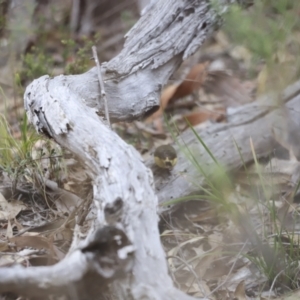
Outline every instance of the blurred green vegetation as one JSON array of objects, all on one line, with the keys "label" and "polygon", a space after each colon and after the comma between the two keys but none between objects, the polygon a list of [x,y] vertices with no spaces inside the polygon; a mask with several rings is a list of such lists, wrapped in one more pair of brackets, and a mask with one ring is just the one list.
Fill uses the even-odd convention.
[{"label": "blurred green vegetation", "polygon": [[[99,38],[96,36],[93,40],[86,37],[82,39],[80,44],[83,46],[78,46],[78,44],[75,40],[70,38],[61,40],[62,59],[61,66],[64,74],[68,75],[71,74],[78,74],[82,73],[86,71],[90,68],[91,64],[91,47],[96,44]],[[37,78],[46,74],[53,76],[53,70],[56,65],[52,55],[46,52],[44,47],[39,47],[33,46],[26,54],[21,56],[22,62],[22,69],[19,75],[21,82],[25,80],[33,80]]]},{"label": "blurred green vegetation", "polygon": [[[225,17],[224,31],[231,41],[230,47],[243,46],[251,53],[251,67],[248,74],[254,74],[257,81],[257,95],[272,91],[279,95],[280,91],[300,76],[300,1],[288,0],[257,0],[254,5],[246,10],[235,4],[231,7]],[[252,200],[257,201],[257,209],[262,206],[268,209],[269,223],[263,225],[263,232],[259,237],[253,226],[253,235],[258,237],[258,245],[252,244],[254,250],[246,255],[268,279],[266,284],[293,289],[297,287],[298,277],[298,262],[300,258],[298,235],[292,231],[288,231],[279,219],[275,202],[279,199],[275,194],[276,186],[267,185],[263,172],[263,168],[257,160],[254,148],[251,144],[257,174],[259,178],[259,186],[262,191],[262,196]],[[205,162],[201,161],[199,153],[185,144],[173,133],[173,137],[180,150],[205,181],[206,185],[199,184],[192,178],[187,178],[191,183],[199,187],[201,194],[174,199],[163,205],[170,205],[184,201],[206,199],[216,206],[221,214],[233,222],[243,235],[243,221],[248,217],[248,213],[242,212],[238,204],[231,201],[235,198],[239,200],[240,194],[236,192],[236,183],[233,176],[227,173],[225,169],[216,159],[213,154],[195,130],[190,126],[201,149],[205,151],[212,162],[209,170],[205,170]],[[249,180],[249,185],[251,188],[251,173],[248,174],[247,166],[243,163],[246,176]],[[267,248],[269,252],[262,251]],[[269,234],[273,237],[266,238]],[[241,162],[243,158],[240,152]],[[235,145],[238,150],[239,145]]]},{"label": "blurred green vegetation", "polygon": [[[100,38],[100,34],[96,34],[93,39],[88,38],[84,37],[81,42],[82,46],[78,48],[76,42],[72,39],[67,39],[61,41],[64,46],[63,53],[63,57],[65,65],[65,74],[68,75],[75,74],[79,74],[85,72],[90,68],[92,55],[91,50],[92,46],[97,44]],[[74,61],[68,62],[68,58],[70,55],[70,53],[74,53],[74,57],[75,57]]]},{"label": "blurred green vegetation", "polygon": [[6,119],[3,115],[0,115],[0,172],[5,172],[11,179],[15,188],[20,176],[24,175],[24,172],[30,168],[35,168],[36,166],[35,162],[32,159],[32,148],[35,142],[39,139],[38,134],[34,131],[29,129],[27,122],[26,114],[24,114],[23,121],[20,125],[21,138],[15,138],[11,129]]},{"label": "blurred green vegetation", "polygon": [[[64,169],[64,165],[61,152],[51,144],[50,140],[44,140],[28,123],[25,112],[19,126],[18,131],[12,129],[8,123],[4,115],[0,115],[0,174],[5,173],[7,177],[11,180],[13,189],[16,188],[19,182],[27,182],[28,180],[33,183],[38,178],[44,178],[44,173],[48,172],[59,176],[58,170]],[[43,165],[42,160],[47,160],[47,170],[43,169]],[[37,143],[43,144],[43,147],[37,145]],[[59,182],[60,178],[55,179]]]},{"label": "blurred green vegetation", "polygon": [[246,10],[241,9],[237,4],[232,6],[225,18],[225,31],[233,43],[242,45],[248,49],[252,55],[253,65],[264,64],[264,69],[261,78],[261,86],[258,92],[261,93],[272,90],[278,91],[296,79],[299,75],[300,58],[298,54],[300,50],[300,42],[299,38],[300,34],[300,1],[288,0],[261,0],[255,2],[253,6]]},{"label": "blurred green vegetation", "polygon": [[47,74],[51,76],[52,76],[52,71],[54,63],[52,56],[46,53],[39,48],[33,47],[32,48],[27,54],[22,55],[21,59],[23,63],[22,65],[22,69],[19,76],[24,79],[29,80],[33,80],[43,75]]}]

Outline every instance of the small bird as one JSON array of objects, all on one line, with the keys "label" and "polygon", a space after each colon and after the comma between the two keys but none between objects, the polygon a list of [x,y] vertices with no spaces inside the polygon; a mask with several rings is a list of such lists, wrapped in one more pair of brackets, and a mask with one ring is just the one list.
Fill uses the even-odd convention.
[{"label": "small bird", "polygon": [[156,148],[156,149],[154,153],[154,160],[157,166],[158,166],[161,168],[170,170],[176,165],[177,161],[177,154],[175,149],[170,145],[163,145]]}]

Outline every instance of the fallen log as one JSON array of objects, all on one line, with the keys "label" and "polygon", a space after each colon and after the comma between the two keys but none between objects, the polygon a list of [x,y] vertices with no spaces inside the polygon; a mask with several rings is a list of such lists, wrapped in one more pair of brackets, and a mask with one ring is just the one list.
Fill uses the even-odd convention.
[{"label": "fallen log", "polygon": [[[262,97],[251,103],[242,106],[237,109],[227,117],[227,123],[221,124],[215,124],[204,129],[195,129],[215,158],[227,171],[234,171],[253,161],[253,154],[250,145],[250,139],[252,140],[255,150],[257,158],[267,157],[272,154],[278,145],[272,131],[273,126],[283,126],[282,131],[283,135],[289,134],[293,136],[290,138],[300,145],[300,138],[294,133],[300,130],[299,114],[300,100],[300,80],[290,86],[280,95],[274,93]],[[155,179],[155,184],[157,193],[161,207],[161,211],[167,210],[171,207],[164,207],[164,204],[172,200],[190,195],[197,194],[202,190],[198,187],[205,186],[205,177],[197,170],[179,147],[174,145],[177,149],[178,155],[178,162],[171,174],[166,177],[164,173],[157,173]],[[207,176],[211,176],[216,169],[216,163],[210,155],[201,144],[192,130],[188,130],[178,137],[178,142],[195,154],[196,158],[206,171]],[[283,108],[289,112],[286,116],[287,120],[283,120],[280,116]],[[289,121],[286,125],[282,123]]]}]

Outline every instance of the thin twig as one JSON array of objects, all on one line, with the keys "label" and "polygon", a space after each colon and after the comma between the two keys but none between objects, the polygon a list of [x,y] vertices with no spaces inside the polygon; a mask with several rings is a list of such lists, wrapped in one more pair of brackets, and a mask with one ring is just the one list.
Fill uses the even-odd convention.
[{"label": "thin twig", "polygon": [[104,84],[101,73],[101,68],[97,53],[96,46],[92,46],[93,57],[95,61],[97,67],[98,81],[99,79],[100,89],[101,98],[102,98],[104,102],[105,112],[105,117],[107,121],[110,128],[111,128],[110,120],[109,115],[107,101],[106,95],[104,87]]}]

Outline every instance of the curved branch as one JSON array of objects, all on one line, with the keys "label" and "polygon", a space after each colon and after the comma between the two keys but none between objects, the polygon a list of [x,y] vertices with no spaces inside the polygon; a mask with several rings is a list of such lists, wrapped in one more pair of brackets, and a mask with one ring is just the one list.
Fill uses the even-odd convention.
[{"label": "curved branch", "polygon": [[[34,290],[42,294],[64,291],[73,299],[86,299],[85,288],[94,287],[96,291],[90,299],[99,299],[97,284],[101,278],[111,278],[118,299],[145,299],[184,300],[193,299],[175,288],[169,275],[164,251],[160,242],[158,227],[157,200],[154,189],[152,173],[144,164],[138,152],[122,140],[103,123],[95,111],[100,95],[96,69],[94,68],[84,74],[73,76],[60,76],[50,79],[47,75],[40,78],[27,87],[25,94],[25,107],[29,119],[39,131],[73,152],[85,165],[94,184],[94,205],[97,211],[89,236],[81,250],[77,250],[56,266],[28,269],[11,269],[9,276],[5,279],[4,273],[0,271],[0,290],[17,289],[14,272],[24,285],[28,284],[33,292],[21,287],[16,291],[34,294]],[[211,6],[209,0],[196,0],[164,1],[160,0],[153,4],[153,8],[147,11],[129,34],[123,50],[116,58],[103,65],[105,90],[107,94],[109,112],[112,121],[133,120],[144,116],[158,108],[161,88],[183,60],[194,52],[219,25],[219,16]],[[64,274],[71,276],[58,284],[47,281],[44,276],[51,276],[53,270],[60,271],[63,265],[66,269]],[[113,239],[103,242],[104,231],[111,227],[118,234],[112,235]],[[236,0],[219,0],[223,12]],[[99,242],[113,246],[104,247],[112,257],[100,251]],[[76,292],[70,291],[76,279],[80,280],[80,288]],[[105,112],[102,102],[99,113]],[[70,272],[70,268],[78,277],[74,278]],[[93,263],[86,263],[91,255]],[[78,262],[72,263],[77,254]],[[94,227],[99,229],[93,234]],[[87,276],[96,273],[96,277]],[[89,281],[80,279],[88,277]]]},{"label": "curved branch", "polygon": [[[113,132],[102,122],[93,109],[88,108],[80,97],[66,86],[55,89],[48,89],[50,79],[46,76],[34,81],[25,91],[25,104],[29,120],[33,123],[37,130],[53,138],[56,142],[72,151],[85,165],[94,183],[94,204],[97,209],[97,213],[93,228],[107,228],[107,226],[120,230],[119,236],[124,235],[124,239],[130,241],[134,250],[134,259],[131,272],[127,271],[126,276],[121,278],[114,278],[115,291],[120,299],[178,299],[178,294],[183,299],[193,299],[176,290],[168,273],[168,269],[164,251],[160,242],[160,238],[158,229],[157,198],[154,191],[152,173],[144,164],[138,152],[131,146],[125,143],[117,134]],[[83,249],[99,251],[98,243],[102,236],[98,236]],[[116,255],[119,259],[128,257],[132,250],[127,246],[122,251],[118,250]]]}]

